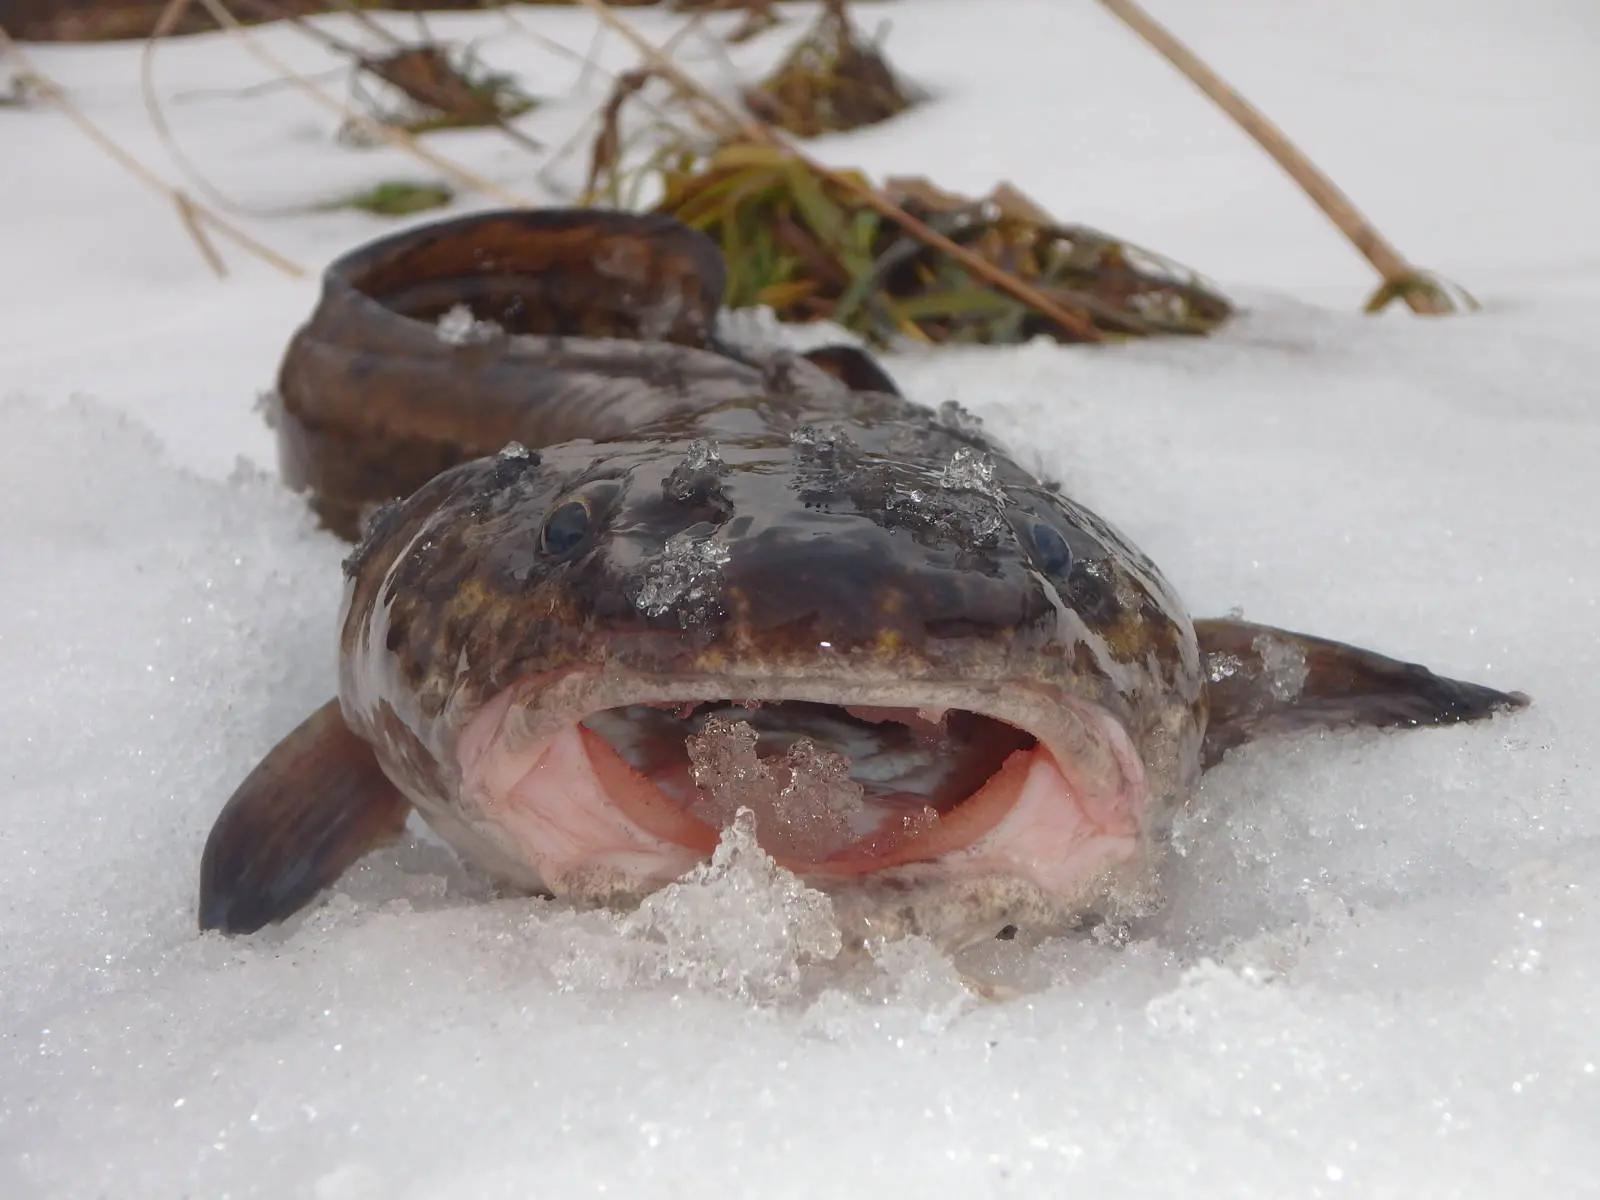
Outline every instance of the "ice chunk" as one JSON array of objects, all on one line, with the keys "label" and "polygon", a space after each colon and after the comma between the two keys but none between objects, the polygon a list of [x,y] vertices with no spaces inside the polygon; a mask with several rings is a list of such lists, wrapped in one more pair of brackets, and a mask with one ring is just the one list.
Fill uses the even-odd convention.
[{"label": "ice chunk", "polygon": [[[891,483],[882,501],[883,512],[892,524],[912,530],[925,536],[975,547],[985,547],[995,545],[1005,525],[1004,513],[993,496],[963,487],[953,488],[940,485],[930,487],[902,486]],[[970,468],[964,462],[958,470],[965,479]]]},{"label": "ice chunk", "polygon": [[859,464],[860,448],[842,427],[806,423],[795,428],[789,436],[799,466],[819,473],[837,476],[852,470]]},{"label": "ice chunk", "polygon": [[[1299,696],[1309,675],[1309,668],[1303,648],[1297,644],[1262,633],[1253,640],[1252,648],[1260,661],[1259,674],[1264,677],[1274,698],[1281,702],[1291,701]],[[1244,671],[1253,678],[1257,675],[1257,668],[1232,653],[1220,652],[1206,656],[1207,678],[1213,683],[1220,683]]]},{"label": "ice chunk", "polygon": [[469,306],[459,302],[442,315],[436,323],[436,333],[440,340],[452,346],[466,346],[487,344],[504,336],[504,329],[496,322],[477,319]]},{"label": "ice chunk", "polygon": [[907,1037],[942,1035],[978,1005],[980,996],[999,996],[1005,987],[970,978],[931,939],[914,935],[900,938],[868,937],[862,944],[867,959],[837,986],[825,987],[800,1015],[801,1027],[827,1040],[857,1043],[874,1035],[898,1042]]},{"label": "ice chunk", "polygon": [[939,405],[935,424],[963,437],[976,438],[982,435],[982,420],[955,400],[946,400]]},{"label": "ice chunk", "polygon": [[663,482],[663,491],[669,500],[684,504],[720,501],[727,505],[726,497],[721,494],[720,480],[729,472],[714,440],[699,438],[691,441],[681,462],[675,466]]},{"label": "ice chunk", "polygon": [[821,748],[808,738],[796,740],[782,757],[761,758],[756,750],[759,735],[750,723],[712,716],[686,744],[699,797],[691,808],[702,820],[719,827],[726,825],[736,811],[749,809],[762,845],[775,854],[817,862],[857,840],[859,828],[870,819],[863,801],[863,787],[850,779],[850,758]]},{"label": "ice chunk", "polygon": [[1206,656],[1207,677],[1211,683],[1220,683],[1230,678],[1243,669],[1245,663],[1236,655],[1225,652],[1218,652]]},{"label": "ice chunk", "polygon": [[840,428],[807,423],[791,431],[790,439],[794,454],[795,476],[792,485],[808,503],[820,504],[847,490],[860,467],[861,453],[859,446]]},{"label": "ice chunk", "polygon": [[1253,640],[1252,647],[1260,657],[1267,681],[1275,699],[1285,703],[1298,697],[1303,689],[1309,673],[1304,649],[1297,644],[1262,633]]},{"label": "ice chunk", "polygon": [[962,447],[955,451],[939,476],[939,486],[953,490],[975,492],[1002,502],[1005,496],[996,479],[996,468],[991,456],[968,447]]},{"label": "ice chunk", "polygon": [[681,622],[686,626],[703,621],[717,602],[721,584],[720,568],[729,561],[730,552],[726,545],[712,538],[681,533],[669,538],[659,556],[649,562],[635,596],[635,605],[651,616],[658,617],[675,610]]},{"label": "ice chunk", "polygon": [[660,947],[649,960],[658,977],[753,1000],[774,1000],[795,994],[806,962],[833,959],[842,949],[842,936],[829,899],[777,865],[759,844],[756,816],[750,809],[740,809],[729,823],[711,861],[696,868],[678,882],[648,897],[620,926],[624,935]]},{"label": "ice chunk", "polygon": [[498,457],[503,460],[525,462],[532,461],[534,455],[524,444],[518,441],[511,441],[506,444],[499,453]]},{"label": "ice chunk", "polygon": [[925,538],[953,541],[977,547],[994,545],[1005,525],[1004,507],[1008,499],[991,455],[967,446],[959,447],[937,470],[917,465],[915,453],[910,461],[866,457],[844,431],[807,424],[796,428],[791,435],[796,457],[796,487],[809,498],[821,499],[841,493],[848,496],[857,510],[891,528],[906,528]]},{"label": "ice chunk", "polygon": [[931,1033],[941,1033],[976,1003],[976,996],[949,957],[927,937],[913,936],[879,943],[871,947],[872,957],[889,978],[896,999],[920,1014],[922,1030]]}]

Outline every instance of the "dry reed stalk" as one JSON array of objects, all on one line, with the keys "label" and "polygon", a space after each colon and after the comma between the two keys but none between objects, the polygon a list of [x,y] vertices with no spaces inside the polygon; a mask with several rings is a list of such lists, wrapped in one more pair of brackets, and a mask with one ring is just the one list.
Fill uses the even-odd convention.
[{"label": "dry reed stalk", "polygon": [[193,0],[167,0],[151,32],[144,41],[140,57],[140,89],[147,114],[171,161],[194,187],[205,194],[213,204],[236,215],[255,217],[278,217],[305,212],[305,208],[269,209],[241,204],[216,187],[193,163],[182,150],[172,132],[154,85],[154,62],[158,43],[170,35],[192,6]]},{"label": "dry reed stalk", "polygon": [[1456,310],[1444,291],[1406,261],[1356,208],[1351,200],[1294,146],[1279,128],[1182,44],[1174,35],[1131,0],[1099,0],[1102,4],[1195,85],[1268,153],[1380,274],[1387,290],[1403,299],[1416,314],[1443,315]]},{"label": "dry reed stalk", "polygon": [[38,70],[4,27],[0,25],[0,49],[10,54],[31,78],[40,95],[52,103],[95,144],[127,170],[149,186],[165,195],[174,205],[181,223],[190,235],[203,259],[219,278],[227,276],[226,266],[205,232],[205,228],[228,239],[240,248],[292,277],[299,278],[308,274],[305,268],[261,243],[208,209],[197,204],[179,189],[172,186],[125,150],[81,112],[62,88]]},{"label": "dry reed stalk", "polygon": [[[600,44],[606,32],[605,25],[598,25],[588,53],[582,54],[523,25],[509,9],[503,8],[497,10],[508,32],[531,40],[548,50],[579,64],[582,69],[574,87],[581,91],[592,74],[598,74],[609,82],[612,89],[607,98],[579,127],[574,134],[548,155],[540,168],[538,179],[554,196],[570,195],[567,188],[552,178],[550,172],[573,153],[580,144],[587,140],[597,120],[601,123],[603,137],[607,118],[616,96],[617,89],[632,72],[616,74],[599,65],[597,59]],[[670,126],[672,121],[665,111],[635,90],[628,96],[632,104],[647,111],[661,124]],[[676,32],[665,46],[671,48],[700,26],[698,15]],[[591,161],[590,173],[592,178],[594,168]]]}]

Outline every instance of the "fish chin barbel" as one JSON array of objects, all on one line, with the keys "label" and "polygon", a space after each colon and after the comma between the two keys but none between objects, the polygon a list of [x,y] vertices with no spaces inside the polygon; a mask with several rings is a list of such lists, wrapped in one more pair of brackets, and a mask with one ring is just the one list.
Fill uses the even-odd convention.
[{"label": "fish chin barbel", "polygon": [[201,859],[200,926],[241,933],[290,916],[417,811],[468,860],[519,887],[590,904],[632,903],[705,858],[736,807],[751,807],[762,847],[836,900],[860,930],[921,933],[953,946],[1014,926],[1062,927],[1092,913],[1149,904],[1161,835],[1205,767],[1252,737],[1313,727],[1427,725],[1474,719],[1527,700],[1331,641],[1238,621],[1192,619],[1155,565],[1107,523],[1019,466],[954,405],[935,412],[903,398],[878,363],[850,346],[797,354],[724,345],[715,332],[724,265],[710,241],[667,217],[562,210],[488,213],[421,227],[363,246],[330,266],[318,308],[285,354],[274,415],[285,476],[335,532],[359,542],[347,561],[339,647],[340,693],[267,754],[223,808]]}]

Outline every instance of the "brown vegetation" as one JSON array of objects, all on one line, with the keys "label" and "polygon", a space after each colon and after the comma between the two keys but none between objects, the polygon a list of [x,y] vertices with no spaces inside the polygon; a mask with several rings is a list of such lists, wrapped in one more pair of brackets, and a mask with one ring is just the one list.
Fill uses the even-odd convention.
[{"label": "brown vegetation", "polygon": [[[1205,334],[1232,313],[1230,303],[1191,272],[1096,231],[1061,224],[1009,185],[978,201],[947,193],[920,179],[888,180],[881,194],[911,220],[897,220],[863,203],[859,193],[773,147],[736,142],[701,161],[663,168],[665,196],[657,208],[708,234],[720,245],[728,265],[729,306],[766,305],[787,321],[830,320],[880,345],[901,338],[937,343],[1008,343],[1045,335],[1068,341],[1161,334]],[[1062,327],[1034,306],[998,290],[908,228],[912,221],[931,226],[998,269],[1012,275],[1064,309],[1086,315],[1090,329]],[[859,173],[848,174],[857,188],[870,186]]]},{"label": "brown vegetation", "polygon": [[772,75],[742,95],[749,112],[768,123],[803,139],[830,132],[844,132],[881,122],[908,108],[912,102],[877,46],[863,38],[850,19],[843,0],[827,0],[814,27],[798,41]]}]

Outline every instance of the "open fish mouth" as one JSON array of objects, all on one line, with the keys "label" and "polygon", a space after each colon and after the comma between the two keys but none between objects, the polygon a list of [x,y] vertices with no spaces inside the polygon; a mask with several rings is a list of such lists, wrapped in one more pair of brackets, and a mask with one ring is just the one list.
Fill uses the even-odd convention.
[{"label": "open fish mouth", "polygon": [[459,742],[461,817],[511,858],[535,868],[539,878],[524,880],[566,896],[597,887],[607,894],[644,891],[669,881],[708,856],[740,808],[752,810],[759,845],[782,866],[825,887],[914,865],[934,864],[960,875],[1001,874],[1018,877],[1065,901],[1138,852],[1147,793],[1143,767],[1121,722],[1093,703],[1022,688],[975,695],[971,684],[841,687],[835,682],[784,680],[781,687],[727,686],[728,681],[607,678],[573,672],[507,690],[470,721]]}]

